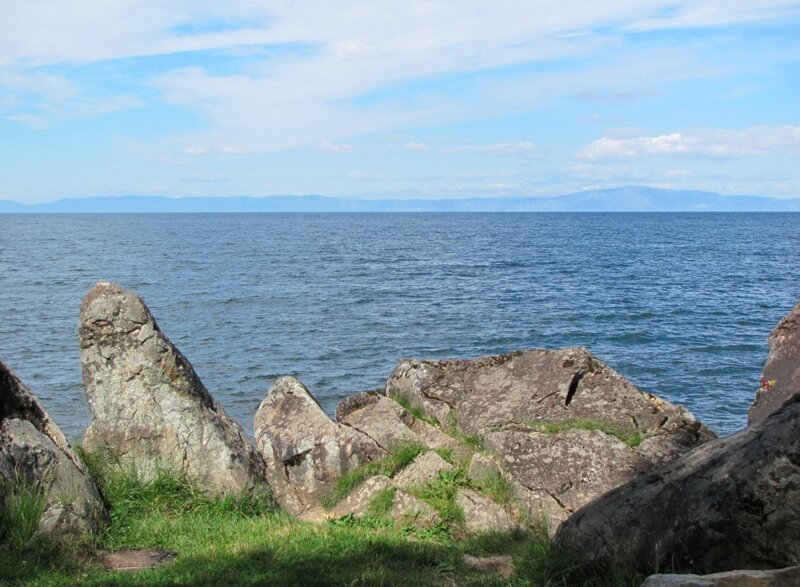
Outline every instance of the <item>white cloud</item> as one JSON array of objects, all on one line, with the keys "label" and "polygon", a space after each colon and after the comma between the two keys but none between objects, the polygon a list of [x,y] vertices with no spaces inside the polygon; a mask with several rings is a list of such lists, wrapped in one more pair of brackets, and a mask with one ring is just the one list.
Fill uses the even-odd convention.
[{"label": "white cloud", "polygon": [[596,140],[578,151],[577,156],[587,161],[620,160],[650,157],[670,156],[679,157],[700,157],[716,159],[725,159],[745,157],[755,157],[787,152],[800,153],[800,126],[781,126],[779,127],[753,127],[742,130],[712,129],[703,129],[653,136],[643,136],[617,139],[605,137]]},{"label": "white cloud", "polygon": [[441,152],[449,154],[480,154],[500,156],[539,157],[543,151],[534,144],[530,142],[515,142],[513,143],[504,143],[477,145],[462,145],[443,148]]},{"label": "white cloud", "polygon": [[685,178],[691,176],[692,172],[688,170],[684,169],[671,169],[664,172],[664,177],[669,178]]},{"label": "white cloud", "polygon": [[353,151],[353,146],[349,144],[345,143],[334,143],[327,141],[321,143],[317,146],[317,150],[339,154],[344,153],[348,153]]},{"label": "white cloud", "polygon": [[423,142],[409,142],[404,145],[404,149],[408,151],[418,151],[422,152],[430,150],[430,146]]},{"label": "white cloud", "polygon": [[190,146],[185,149],[183,153],[190,155],[204,155],[209,153],[211,151],[207,147],[195,146]]}]

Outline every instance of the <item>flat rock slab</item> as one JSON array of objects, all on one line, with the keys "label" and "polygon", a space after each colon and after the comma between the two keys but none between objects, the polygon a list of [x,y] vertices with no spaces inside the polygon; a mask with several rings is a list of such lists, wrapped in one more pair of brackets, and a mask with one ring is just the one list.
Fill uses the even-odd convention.
[{"label": "flat rock slab", "polygon": [[800,394],[800,303],[798,303],[788,315],[783,318],[770,335],[768,341],[770,352],[764,368],[755,400],[748,413],[748,422],[752,424],[762,420],[779,410],[787,401]]},{"label": "flat rock slab", "polygon": [[662,574],[652,575],[647,578],[641,587],[797,587],[800,583],[800,567],[794,566],[781,569],[769,570],[737,570],[706,575],[682,574]]},{"label": "flat rock slab", "polygon": [[333,508],[330,513],[334,519],[348,515],[359,517],[366,514],[373,499],[381,492],[394,486],[391,479],[382,475],[377,475],[367,479]]},{"label": "flat rock slab", "polygon": [[398,487],[405,488],[424,486],[429,482],[438,479],[441,472],[448,472],[453,471],[454,467],[440,456],[434,451],[429,451],[419,455],[405,468],[396,475],[393,480]]},{"label": "flat rock slab", "polygon": [[187,476],[201,489],[213,494],[239,494],[265,484],[265,464],[259,453],[240,427],[211,396],[189,362],[160,329],[141,297],[113,283],[99,282],[88,293],[80,306],[79,339],[84,384],[91,413],[91,422],[83,440],[84,448],[112,454],[124,469],[132,466],[142,480],[151,480],[162,469]]},{"label": "flat rock slab", "polygon": [[487,498],[469,489],[459,489],[456,498],[456,503],[463,510],[465,521],[465,526],[468,532],[475,534],[490,533],[508,533],[514,531],[517,527],[508,512],[499,505]]},{"label": "flat rock slab", "polygon": [[440,517],[434,508],[422,500],[401,490],[398,489],[395,494],[390,512],[390,516],[399,523],[405,525],[413,525],[420,528],[429,528],[434,526],[440,521]]},{"label": "flat rock slab", "polygon": [[464,566],[470,570],[485,573],[494,573],[499,574],[504,577],[509,577],[514,574],[513,560],[511,556],[507,555],[500,555],[485,557],[481,557],[465,554],[462,559]]},{"label": "flat rock slab", "polygon": [[125,550],[113,552],[103,552],[100,556],[100,562],[105,569],[111,571],[135,571],[148,569],[160,566],[173,560],[177,557],[177,553],[161,549],[143,549],[141,550]]},{"label": "flat rock slab", "polygon": [[0,505],[5,500],[7,492],[28,493],[35,489],[43,494],[44,510],[37,522],[39,532],[57,536],[78,536],[97,532],[109,520],[95,480],[69,444],[60,429],[47,413],[32,392],[4,363],[0,360]]}]

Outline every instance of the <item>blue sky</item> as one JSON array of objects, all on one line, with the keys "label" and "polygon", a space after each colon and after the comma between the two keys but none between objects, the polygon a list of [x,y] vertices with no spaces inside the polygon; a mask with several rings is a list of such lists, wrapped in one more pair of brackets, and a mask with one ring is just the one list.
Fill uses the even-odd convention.
[{"label": "blue sky", "polygon": [[6,3],[0,23],[0,198],[33,203],[68,197],[129,194],[183,196],[314,194],[364,198],[556,195],[586,189],[634,184],[780,197],[800,197],[800,2],[761,0],[714,2],[695,0],[496,1],[285,1],[34,0]]}]

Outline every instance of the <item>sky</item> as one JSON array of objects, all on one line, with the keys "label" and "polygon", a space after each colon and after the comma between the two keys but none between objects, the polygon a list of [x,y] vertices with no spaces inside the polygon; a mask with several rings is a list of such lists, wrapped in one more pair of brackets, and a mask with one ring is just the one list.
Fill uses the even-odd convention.
[{"label": "sky", "polygon": [[358,198],[438,198],[546,196],[630,184],[787,198],[800,197],[800,2],[777,0],[582,0],[404,1],[384,0],[213,0],[0,0],[0,199],[34,203],[72,197],[129,195],[198,196],[256,196],[314,194]]}]

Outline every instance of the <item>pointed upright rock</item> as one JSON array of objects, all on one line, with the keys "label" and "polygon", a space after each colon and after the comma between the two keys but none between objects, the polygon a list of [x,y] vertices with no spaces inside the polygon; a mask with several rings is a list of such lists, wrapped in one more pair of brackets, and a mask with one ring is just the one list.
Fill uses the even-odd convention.
[{"label": "pointed upright rock", "polygon": [[782,319],[769,336],[768,342],[770,351],[764,368],[755,400],[748,412],[748,423],[752,424],[762,420],[781,409],[793,397],[800,395],[800,301],[796,306]]},{"label": "pointed upright rock", "polygon": [[330,493],[337,478],[365,463],[386,456],[386,451],[364,433],[330,419],[302,383],[295,378],[286,376],[277,380],[258,409],[254,423],[256,442],[267,463],[269,481],[281,506],[297,515],[319,507],[321,499]]},{"label": "pointed upright rock", "polygon": [[44,501],[37,530],[55,535],[81,535],[97,532],[108,517],[94,480],[84,464],[71,448],[60,429],[50,417],[33,394],[1,360],[0,362],[0,508],[11,507],[5,502],[12,494],[21,492],[40,493]]},{"label": "pointed upright rock", "polygon": [[189,362],[161,331],[146,305],[137,295],[111,283],[99,282],[89,292],[81,304],[79,333],[83,378],[92,419],[84,439],[84,446],[89,450],[107,452],[116,456],[124,466],[133,466],[142,479],[151,479],[161,467],[185,475],[211,494],[239,493],[266,483],[265,463],[239,425],[231,419],[208,392]]}]

